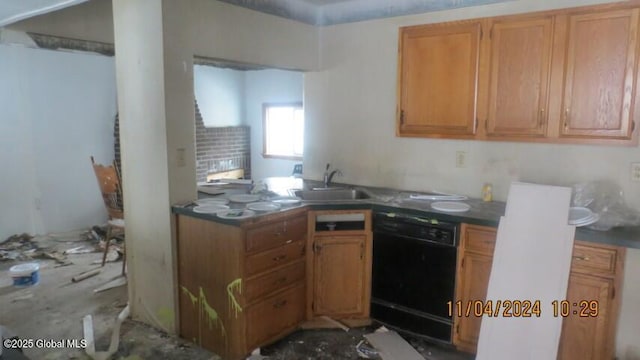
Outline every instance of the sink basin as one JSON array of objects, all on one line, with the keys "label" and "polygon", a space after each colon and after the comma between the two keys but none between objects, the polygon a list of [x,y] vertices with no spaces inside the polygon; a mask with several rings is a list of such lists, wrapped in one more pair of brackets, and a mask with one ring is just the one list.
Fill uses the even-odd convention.
[{"label": "sink basin", "polygon": [[365,192],[361,190],[357,189],[323,189],[321,190],[297,190],[294,194],[302,199],[306,201],[339,201],[348,200],[367,199],[371,197]]}]

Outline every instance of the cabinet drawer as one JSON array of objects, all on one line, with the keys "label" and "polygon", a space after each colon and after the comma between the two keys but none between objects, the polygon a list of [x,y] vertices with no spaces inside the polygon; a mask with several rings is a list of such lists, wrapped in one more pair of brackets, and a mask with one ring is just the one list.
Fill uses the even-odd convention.
[{"label": "cabinet drawer", "polygon": [[304,283],[300,282],[298,285],[280,294],[269,298],[264,301],[247,308],[246,313],[247,324],[246,328],[247,342],[248,349],[253,349],[297,326],[302,320],[304,316],[305,302],[305,290]]},{"label": "cabinet drawer", "polygon": [[247,281],[245,289],[246,302],[250,303],[263,296],[273,292],[278,289],[283,288],[303,279],[305,275],[305,265],[304,261],[300,261],[280,269],[252,279]]},{"label": "cabinet drawer", "polygon": [[246,257],[245,264],[245,277],[251,276],[263,271],[276,267],[303,257],[305,253],[305,241],[295,241],[291,243],[277,248],[252,255]]},{"label": "cabinet drawer", "polygon": [[278,221],[248,230],[246,234],[246,252],[260,251],[276,247],[282,245],[300,240],[306,235],[307,225],[307,216],[301,216],[288,220]]},{"label": "cabinet drawer", "polygon": [[581,245],[576,243],[574,246],[572,257],[571,271],[572,271],[590,274],[607,275],[615,275],[616,269],[617,250],[612,248],[604,248]]},{"label": "cabinet drawer", "polygon": [[465,242],[464,246],[466,251],[473,251],[489,255],[493,255],[497,234],[497,230],[494,228],[478,226],[471,226],[469,225],[465,227]]}]

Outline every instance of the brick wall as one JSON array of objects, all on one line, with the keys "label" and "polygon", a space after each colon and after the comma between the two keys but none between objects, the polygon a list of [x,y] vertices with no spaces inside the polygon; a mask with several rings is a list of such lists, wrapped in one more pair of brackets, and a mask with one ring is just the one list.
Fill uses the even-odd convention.
[{"label": "brick wall", "polygon": [[[230,127],[215,127],[209,128],[205,127],[197,102],[195,104],[196,128],[196,173],[197,181],[206,181],[206,176],[209,170],[213,170],[222,171],[240,168],[245,168],[245,178],[251,179],[250,162],[250,129],[248,126]],[[118,115],[116,115],[114,127],[114,140],[115,160],[119,169],[121,170],[119,128],[119,120]]]},{"label": "brick wall", "polygon": [[248,126],[228,127],[205,127],[205,126],[196,101],[195,109],[196,119],[196,171],[197,181],[206,181],[206,176],[208,171],[223,171],[241,168],[244,168],[245,174],[245,178],[251,179],[250,162],[250,129]]}]

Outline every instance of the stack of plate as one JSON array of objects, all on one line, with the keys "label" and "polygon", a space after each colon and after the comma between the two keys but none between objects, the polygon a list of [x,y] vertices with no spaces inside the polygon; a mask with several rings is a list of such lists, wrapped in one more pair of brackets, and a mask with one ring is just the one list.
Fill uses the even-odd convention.
[{"label": "stack of plate", "polygon": [[568,220],[569,225],[574,225],[577,227],[590,225],[598,221],[600,217],[598,214],[592,212],[589,208],[583,207],[571,207],[569,210],[569,222]]},{"label": "stack of plate", "polygon": [[197,213],[210,214],[215,214],[219,212],[220,211],[229,209],[229,206],[225,205],[221,203],[215,203],[211,202],[213,203],[209,203],[202,205],[197,206],[193,208],[193,211]]}]

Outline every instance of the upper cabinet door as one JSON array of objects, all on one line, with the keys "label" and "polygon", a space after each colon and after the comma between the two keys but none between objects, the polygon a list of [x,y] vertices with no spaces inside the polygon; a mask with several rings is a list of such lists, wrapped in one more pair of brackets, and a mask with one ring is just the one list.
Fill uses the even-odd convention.
[{"label": "upper cabinet door", "polygon": [[542,18],[532,19],[499,20],[492,23],[490,33],[490,69],[489,104],[486,128],[488,136],[501,136],[505,135],[544,136],[546,131],[548,108],[547,104],[552,42],[552,16]]},{"label": "upper cabinet door", "polygon": [[622,9],[611,11],[570,15],[568,28],[564,95],[560,127],[560,137],[568,137],[610,139],[630,139],[633,127],[632,110],[637,53],[638,9]]},{"label": "upper cabinet door", "polygon": [[422,136],[461,137],[474,135],[476,126],[476,100],[481,22],[464,22],[442,25],[431,25],[402,28],[400,34],[398,85],[399,107],[397,113],[397,135],[402,136]]}]

